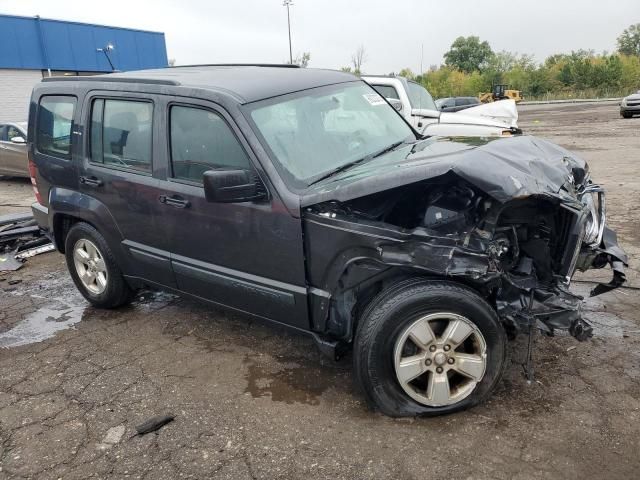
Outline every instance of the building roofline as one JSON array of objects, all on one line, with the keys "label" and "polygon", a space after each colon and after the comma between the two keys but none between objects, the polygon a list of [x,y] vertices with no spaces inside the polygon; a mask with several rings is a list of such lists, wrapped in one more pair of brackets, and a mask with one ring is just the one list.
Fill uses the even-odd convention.
[{"label": "building roofline", "polygon": [[29,20],[38,20],[43,21],[86,26],[108,28],[118,30],[132,31],[155,34],[164,35],[164,32],[159,31],[147,30],[135,28],[131,28],[101,24],[67,20],[47,18],[38,16],[25,16],[0,13],[0,18],[4,17]]},{"label": "building roofline", "polygon": [[277,68],[302,68],[298,65],[294,64],[280,64],[258,63],[223,63],[219,64],[197,64],[177,65],[166,67],[169,68],[177,68],[200,67],[254,67]]}]

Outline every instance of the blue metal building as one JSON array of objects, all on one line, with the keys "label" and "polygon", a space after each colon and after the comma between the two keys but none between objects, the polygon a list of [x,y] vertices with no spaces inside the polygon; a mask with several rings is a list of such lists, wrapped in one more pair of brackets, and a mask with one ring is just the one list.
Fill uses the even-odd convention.
[{"label": "blue metal building", "polygon": [[20,121],[26,119],[28,101],[31,89],[44,76],[69,75],[85,75],[110,72],[114,70],[123,71],[166,67],[168,64],[164,33],[31,17],[0,15],[0,121]]}]

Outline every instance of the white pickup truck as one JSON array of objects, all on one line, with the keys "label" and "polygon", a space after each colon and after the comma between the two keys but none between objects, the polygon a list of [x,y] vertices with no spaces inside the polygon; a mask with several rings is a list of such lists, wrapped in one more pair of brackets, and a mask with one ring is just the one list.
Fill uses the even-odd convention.
[{"label": "white pickup truck", "polygon": [[503,100],[466,109],[461,112],[442,112],[438,110],[430,93],[420,84],[402,77],[378,76],[363,76],[362,79],[372,86],[377,92],[388,100],[406,119],[414,128],[424,135],[485,137],[490,136],[506,136],[521,133],[517,126],[518,114],[514,100]]}]

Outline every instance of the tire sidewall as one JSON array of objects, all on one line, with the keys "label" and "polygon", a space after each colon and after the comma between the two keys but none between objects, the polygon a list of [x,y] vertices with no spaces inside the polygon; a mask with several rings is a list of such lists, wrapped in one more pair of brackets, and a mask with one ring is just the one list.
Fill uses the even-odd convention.
[{"label": "tire sidewall", "polygon": [[[94,227],[84,223],[80,223],[73,226],[66,238],[65,243],[65,254],[67,266],[74,283],[83,296],[90,302],[95,305],[108,304],[115,296],[119,296],[115,282],[117,276],[121,275],[114,266],[111,260],[111,253],[105,240]],[[104,291],[100,294],[96,294],[88,290],[81,281],[77,272],[73,256],[75,245],[80,239],[85,239],[91,241],[97,248],[104,262],[107,273],[107,285]]]},{"label": "tire sidewall", "polygon": [[[397,295],[403,297],[400,301],[393,299],[375,306],[368,312],[371,316],[368,320],[373,320],[376,324],[371,336],[373,340],[363,355],[366,359],[366,365],[360,365],[367,370],[364,375],[365,387],[373,392],[374,402],[384,413],[394,416],[403,415],[440,415],[465,409],[477,404],[488,396],[501,376],[505,361],[506,345],[506,335],[495,313],[483,299],[470,290],[457,288],[453,290],[438,287],[440,283],[432,285],[427,289],[416,286]],[[487,350],[485,374],[471,394],[455,404],[438,407],[432,407],[421,404],[410,397],[401,387],[396,377],[394,359],[395,343],[406,327],[419,318],[430,313],[452,313],[463,316],[475,324],[485,339]]]}]

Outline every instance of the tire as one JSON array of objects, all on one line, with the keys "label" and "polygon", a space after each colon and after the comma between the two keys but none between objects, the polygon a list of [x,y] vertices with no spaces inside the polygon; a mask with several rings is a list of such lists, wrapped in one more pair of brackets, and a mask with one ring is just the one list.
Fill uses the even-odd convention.
[{"label": "tire", "polygon": [[621,112],[621,116],[626,119],[632,118],[633,115],[631,113]]},{"label": "tire", "polygon": [[[453,282],[415,278],[399,282],[384,290],[369,303],[361,317],[354,344],[354,375],[357,386],[361,389],[370,407],[392,417],[441,415],[467,409],[487,399],[500,380],[506,363],[506,334],[495,312],[486,301],[471,289]],[[421,375],[411,384],[403,385],[397,372],[408,358],[418,358],[424,354],[432,370]],[[432,327],[429,331],[436,335],[436,328],[443,328],[437,342],[423,344],[423,350],[411,341],[413,337],[406,332],[425,322]],[[454,333],[457,325],[472,332],[459,346],[453,341],[445,353],[446,342],[438,343],[447,336],[449,325]],[[431,382],[442,386],[441,379],[446,379],[450,403],[438,403],[437,394],[427,399]],[[484,358],[484,368],[481,375],[478,362],[473,377],[460,374],[455,368],[470,370],[467,348],[473,349],[473,359]],[[405,356],[405,348],[414,349]],[[420,359],[419,368],[425,368]],[[438,349],[431,353],[430,348]],[[434,368],[440,369],[437,375]],[[434,387],[433,392],[441,391]]]},{"label": "tire", "polygon": [[[82,222],[73,225],[65,238],[65,254],[67,266],[74,282],[81,294],[95,307],[108,309],[115,308],[129,303],[133,297],[133,292],[126,282],[104,237],[92,225]],[[93,275],[93,282],[89,281]],[[93,261],[89,266],[88,261]],[[94,248],[97,253],[94,255]]]}]

